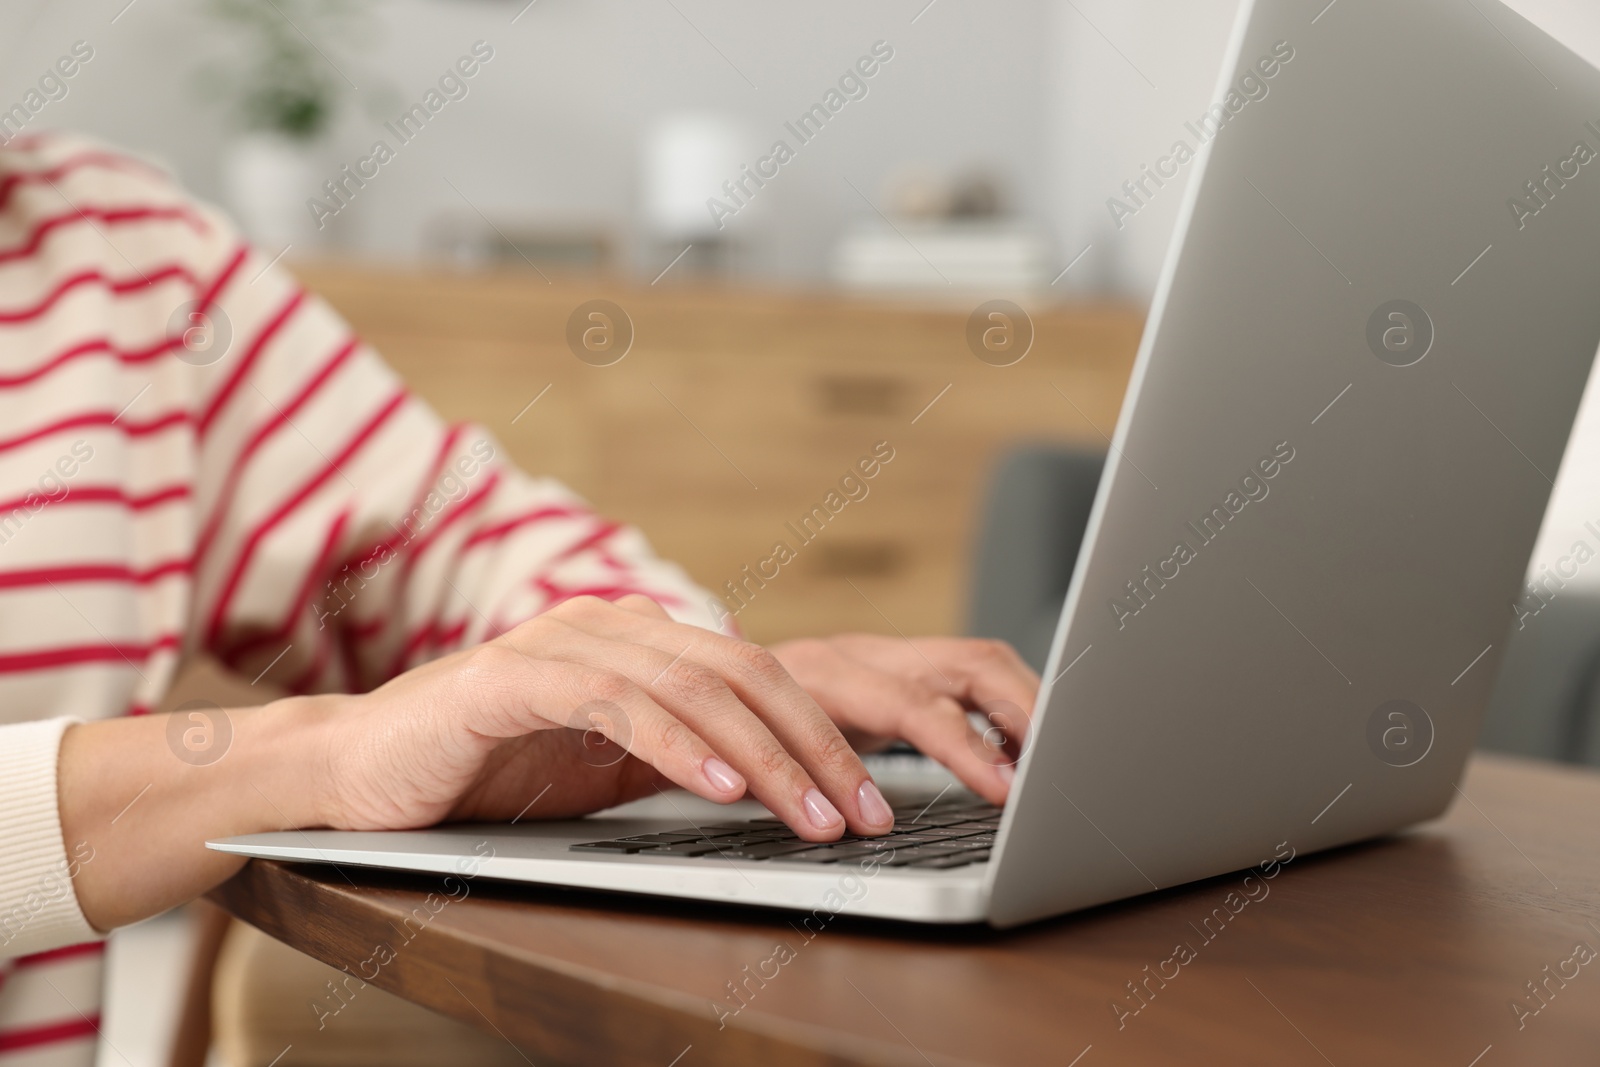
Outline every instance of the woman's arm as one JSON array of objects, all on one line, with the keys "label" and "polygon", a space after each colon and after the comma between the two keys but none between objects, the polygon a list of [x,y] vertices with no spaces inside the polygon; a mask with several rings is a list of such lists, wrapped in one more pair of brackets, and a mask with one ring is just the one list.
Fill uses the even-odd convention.
[{"label": "woman's arm", "polygon": [[225,716],[232,734],[225,757],[207,765],[180,758],[169,744],[169,732],[203,728],[186,720],[173,729],[168,721],[185,714],[138,716],[71,726],[62,738],[57,771],[62,836],[68,855],[79,857],[74,882],[79,907],[90,925],[103,932],[161,912],[199,896],[238,870],[241,858],[203,848],[204,840],[221,836],[321,825],[322,778],[319,766],[331,733],[328,708],[313,701],[290,699],[255,708],[211,713],[213,731]]},{"label": "woman's arm", "polygon": [[887,831],[893,817],[847,740],[770,653],[747,643],[674,621],[647,598],[634,597],[615,604],[594,598],[576,598],[486,644],[413,669],[367,695],[290,698],[193,725],[226,749],[199,758],[183,737],[190,724],[161,715],[74,726],[62,740],[59,768],[61,826],[65,842],[87,842],[94,855],[76,874],[78,902],[88,921],[101,930],[137,920],[193,898],[235,871],[239,860],[203,849],[206,838],[288,828],[406,829],[450,819],[509,819],[548,790],[537,816],[580,815],[672,783],[716,802],[753,794],[810,841]]},{"label": "woman's arm", "polygon": [[[754,795],[808,841],[885,833],[893,815],[835,721],[858,734],[916,737],[962,771],[984,795],[1003,802],[1009,779],[1003,763],[984,762],[961,708],[999,705],[1019,710],[995,717],[1013,747],[1023,744],[1035,680],[1006,650],[989,642],[847,638],[790,648],[800,673],[816,676],[827,714],[770,651],[676,621],[643,596],[612,603],[594,598],[574,599],[484,645],[426,664],[365,695],[295,697],[192,724],[166,715],[75,725],[62,741],[59,772],[61,824],[67,843],[86,842],[94,856],[77,871],[77,897],[87,920],[102,931],[159,912],[202,894],[236,870],[241,860],[202,848],[206,838],[291,828],[407,829],[449,820],[505,820],[526,813],[545,818],[583,814],[675,785],[719,803]],[[184,741],[185,729],[207,729],[222,755]]]}]

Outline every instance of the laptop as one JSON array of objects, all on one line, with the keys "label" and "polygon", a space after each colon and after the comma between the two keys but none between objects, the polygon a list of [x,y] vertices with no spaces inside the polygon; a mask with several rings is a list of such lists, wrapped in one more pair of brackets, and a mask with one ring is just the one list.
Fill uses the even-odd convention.
[{"label": "laptop", "polygon": [[1553,481],[1600,339],[1600,72],[1496,0],[1245,0],[1209,111],[1174,126],[1157,162],[1107,198],[1152,197],[1183,168],[1193,172],[1049,658],[1032,735],[1003,812],[953,787],[912,798],[887,838],[808,847],[752,801],[722,808],[676,793],[583,820],[390,832],[287,831],[210,842],[211,848],[249,856],[376,867],[930,923],[1010,926],[1258,865],[1274,873],[1298,856],[1382,835],[1438,815],[1449,806],[1476,738]]}]

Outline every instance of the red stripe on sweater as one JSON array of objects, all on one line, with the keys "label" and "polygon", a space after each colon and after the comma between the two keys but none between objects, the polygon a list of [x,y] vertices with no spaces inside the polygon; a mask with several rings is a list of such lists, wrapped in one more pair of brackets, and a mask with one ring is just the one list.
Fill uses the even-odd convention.
[{"label": "red stripe on sweater", "polygon": [[[400,547],[413,548],[403,558],[400,572],[396,579],[394,591],[390,598],[391,612],[382,612],[367,621],[349,623],[343,628],[345,633],[356,639],[368,639],[383,631],[389,614],[399,614],[404,599],[405,581],[421,555],[448,527],[463,519],[488,497],[498,483],[499,472],[495,472],[485,486],[461,500],[455,509],[428,528],[427,533],[413,541],[407,541],[403,535],[398,534],[376,547],[366,550],[342,569],[359,568],[375,562],[381,567],[387,559],[392,560]],[[391,554],[385,557],[385,549]]]},{"label": "red stripe on sweater", "polygon": [[331,648],[339,638],[336,632],[319,633],[318,638],[314,643],[314,649],[312,657],[306,668],[284,687],[287,692],[298,694],[306,693],[315,681],[319,678],[329,662]]},{"label": "red stripe on sweater", "polygon": [[254,634],[232,645],[226,651],[218,650],[220,658],[230,666],[237,668],[239,660],[263,647],[274,646],[287,638],[308,606],[315,591],[330,569],[332,559],[338,548],[338,543],[352,516],[352,512],[346,508],[329,527],[320,550],[308,569],[291,606],[280,625],[271,632]]},{"label": "red stripe on sweater", "polygon": [[303,485],[248,534],[218,597],[206,629],[206,645],[214,646],[219,637],[231,603],[260,542],[323,484],[340,471],[341,466],[367,443],[407,400],[409,394],[401,387],[390,398],[321,471]]},{"label": "red stripe on sweater", "polygon": [[367,641],[383,632],[390,620],[386,615],[381,613],[363,621],[355,621],[343,627],[343,632],[357,641]]},{"label": "red stripe on sweater", "polygon": [[131,665],[150,658],[161,651],[181,648],[181,635],[167,634],[150,643],[121,645],[109,644],[63,647],[0,655],[0,673],[12,673],[88,663],[125,662]]},{"label": "red stripe on sweater", "polygon": [[12,248],[0,250],[0,265],[34,256],[49,236],[56,230],[84,221],[93,226],[96,219],[108,226],[151,221],[183,221],[194,231],[204,233],[206,226],[200,216],[185,205],[169,207],[106,208],[90,207],[76,208],[73,212],[49,217],[39,222],[21,244]]},{"label": "red stripe on sweater", "polygon": [[[170,180],[164,173],[133,158],[103,151],[93,150],[74,155],[45,170],[9,173],[0,178],[0,210],[3,210],[13,191],[25,183],[51,183],[56,182],[76,170],[88,167],[101,167],[114,170],[138,170],[165,182]],[[16,145],[20,143],[18,139],[13,139],[9,144]]]},{"label": "red stripe on sweater", "polygon": [[408,544],[411,550],[402,561],[401,584],[414,568],[421,555],[450,527],[469,515],[484,502],[498,485],[500,475],[497,471],[492,473],[484,485],[461,499],[455,508],[429,524],[424,531]]},{"label": "red stripe on sweater", "polygon": [[69,276],[61,281],[36,305],[20,310],[0,310],[0,324],[12,324],[32,321],[49,312],[60,299],[73,289],[95,282],[103,283],[105,290],[116,297],[151,288],[161,282],[175,278],[185,282],[193,287],[198,285],[198,279],[184,266],[176,264],[148,272],[142,272],[139,277],[130,279],[114,279],[98,270],[83,271]]},{"label": "red stripe on sweater", "polygon": [[[401,573],[397,578],[390,614],[398,616],[402,605],[406,579],[423,553],[450,526],[461,520],[487,499],[498,483],[499,471],[492,474],[488,482],[476,492],[464,498],[456,509],[431,526],[425,534],[413,543],[413,550],[404,557]],[[430,621],[406,641],[391,664],[389,676],[400,674],[435,623]],[[458,560],[465,552],[464,547],[458,555]]]},{"label": "red stripe on sweater", "polygon": [[[429,475],[420,485],[410,505],[404,513],[407,518],[416,511],[421,509],[437,482],[466,424],[456,424],[448,427],[442,438],[431,463]],[[354,563],[358,565],[370,562],[386,553],[393,554],[415,536],[402,522],[389,537],[366,548],[353,556]]]},{"label": "red stripe on sweater", "polygon": [[213,281],[200,292],[197,298],[200,312],[207,311],[216,300],[219,293],[231,280],[250,255],[250,246],[246,243],[241,243],[235,250],[228,262]]},{"label": "red stripe on sweater", "polygon": [[19,969],[34,966],[45,965],[88,956],[104,956],[106,949],[106,941],[95,941],[54,949],[39,953],[18,957],[13,962]]},{"label": "red stripe on sweater", "polygon": [[304,305],[307,294],[304,289],[297,289],[279,310],[256,335],[242,357],[237,361],[230,374],[204,411],[198,422],[198,432],[204,437],[215,419],[242,383],[269,342],[297,310]]},{"label": "red stripe on sweater", "polygon": [[130,419],[121,419],[118,412],[107,411],[72,416],[8,439],[0,440],[0,453],[69,430],[90,427],[112,427],[127,437],[142,437],[178,426],[193,425],[193,416],[187,411],[172,412],[145,422],[136,422]]},{"label": "red stripe on sweater", "polygon": [[0,503],[0,518],[20,507],[31,507],[35,501],[49,501],[51,507],[72,504],[92,504],[113,503],[132,511],[142,511],[171,501],[187,499],[191,494],[191,488],[187,483],[162,488],[137,496],[130,495],[124,488],[116,486],[88,486],[69,489],[68,495],[55,499],[37,491],[24,497]]},{"label": "red stripe on sweater", "polygon": [[[382,556],[385,551],[396,553],[416,535],[406,524],[410,516],[424,506],[428,497],[432,492],[467,426],[464,422],[450,425],[442,436],[431,464],[428,477],[420,483],[402,522],[396,526],[392,535],[359,555],[358,565],[364,564]],[[399,580],[395,583],[388,604],[388,613],[400,618],[404,605],[405,575],[409,573],[409,560]]]},{"label": "red stripe on sweater", "polygon": [[5,1053],[96,1037],[99,1032],[101,1015],[97,1012],[87,1016],[66,1021],[0,1031],[0,1053]]},{"label": "red stripe on sweater", "polygon": [[564,549],[549,560],[547,565],[567,560],[586,550],[601,544],[623,529],[622,525],[616,522],[602,521],[592,533]]},{"label": "red stripe on sweater", "polygon": [[218,494],[217,503],[198,538],[196,557],[204,560],[231,504],[250,461],[261,448],[315,395],[358,348],[358,340],[352,337],[333,353],[286,404],[276,407],[273,413],[246,443],[229,467],[225,481]]},{"label": "red stripe on sweater", "polygon": [[55,584],[100,582],[139,585],[147,585],[173,575],[187,575],[192,569],[192,561],[188,559],[167,561],[142,570],[136,570],[124,564],[90,564],[26,569],[0,572],[0,589]]},{"label": "red stripe on sweater", "polygon": [[544,609],[546,611],[565,601],[582,596],[592,596],[613,602],[627,595],[640,595],[648,597],[663,607],[682,606],[683,602],[680,598],[659,592],[626,585],[605,585],[561,586],[541,576],[531,580],[531,584],[545,594],[548,599]]},{"label": "red stripe on sweater", "polygon": [[11,376],[0,376],[0,388],[14,387],[31,383],[60,367],[83,357],[101,354],[108,356],[124,365],[135,365],[156,359],[170,351],[177,342],[172,338],[165,338],[148,348],[136,349],[122,349],[115,346],[107,339],[101,338],[80,343],[50,358],[35,368]]},{"label": "red stripe on sweater", "polygon": [[449,640],[459,641],[464,635],[468,624],[467,619],[445,627],[438,621],[431,621],[422,625],[407,640],[390,671],[391,676],[395,676],[405,671],[413,658],[427,648],[435,648]]},{"label": "red stripe on sweater", "polygon": [[555,506],[544,506],[489,527],[485,527],[471,535],[463,545],[463,551],[487,542],[501,539],[525,526],[559,518],[580,518],[597,519],[597,515],[585,508],[559,505]]},{"label": "red stripe on sweater", "polygon": [[[565,601],[581,596],[593,596],[612,601],[628,595],[644,595],[664,607],[682,606],[682,599],[670,595],[629,585],[589,585],[565,587],[540,576],[529,580],[529,585],[544,594],[547,599],[542,611],[546,611]],[[390,669],[390,677],[402,673],[417,655],[425,650],[444,651],[444,646],[462,641],[470,622],[470,617],[444,628],[435,620],[420,626],[408,637]],[[513,627],[494,622],[490,624],[490,631],[484,635],[484,640],[490,640]]]},{"label": "red stripe on sweater", "polygon": [[[47,129],[32,133],[18,133],[0,143],[0,147],[13,150],[9,155],[14,158],[21,158],[22,152],[37,153],[63,139],[61,131]],[[37,160],[30,160],[30,162],[48,162]]]}]

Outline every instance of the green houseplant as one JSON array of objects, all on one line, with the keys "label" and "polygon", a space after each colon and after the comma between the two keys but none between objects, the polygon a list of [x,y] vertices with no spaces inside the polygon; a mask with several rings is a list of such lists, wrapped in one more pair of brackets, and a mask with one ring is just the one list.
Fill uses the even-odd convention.
[{"label": "green houseplant", "polygon": [[336,54],[366,13],[366,0],[204,0],[205,11],[223,33],[226,59],[202,70],[202,93],[228,106],[231,131],[220,162],[226,200],[248,235],[263,247],[275,251],[290,245],[314,246],[324,237],[312,223],[303,205],[320,187],[319,149],[346,95],[356,90]]}]

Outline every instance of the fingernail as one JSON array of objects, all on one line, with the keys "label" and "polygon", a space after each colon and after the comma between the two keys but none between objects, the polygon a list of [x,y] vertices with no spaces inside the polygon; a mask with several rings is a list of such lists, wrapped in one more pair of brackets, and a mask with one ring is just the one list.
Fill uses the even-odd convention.
[{"label": "fingernail", "polygon": [[716,790],[725,793],[738,792],[744,788],[744,781],[728,764],[716,757],[709,757],[702,763],[702,772]]},{"label": "fingernail", "polygon": [[1004,784],[1008,786],[1012,783],[1016,775],[1015,765],[1007,763],[998,765],[995,768],[996,774]]},{"label": "fingernail", "polygon": [[816,788],[807,791],[802,799],[809,821],[817,830],[827,830],[835,828],[843,821],[839,812]]},{"label": "fingernail", "polygon": [[861,817],[868,825],[876,827],[890,827],[893,823],[894,815],[879,790],[873,782],[869,780],[862,783],[858,790],[858,807]]}]

